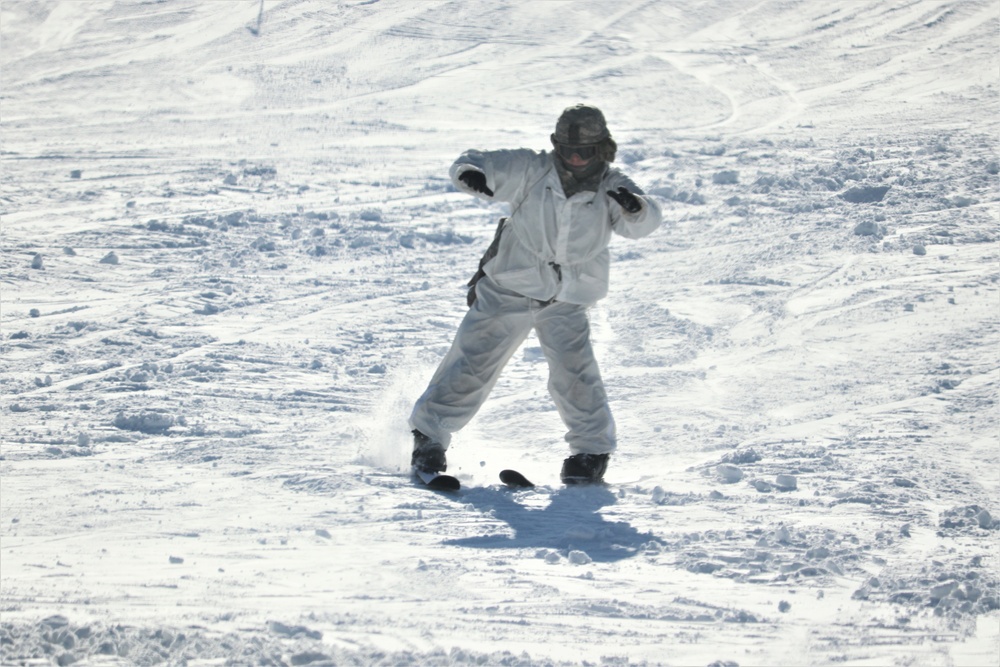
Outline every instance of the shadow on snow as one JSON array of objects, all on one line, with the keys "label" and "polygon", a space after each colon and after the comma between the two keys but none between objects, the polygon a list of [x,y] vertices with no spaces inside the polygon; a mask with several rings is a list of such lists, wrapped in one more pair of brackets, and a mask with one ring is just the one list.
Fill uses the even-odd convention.
[{"label": "shadow on snow", "polygon": [[616,503],[615,495],[604,487],[583,487],[558,489],[551,494],[551,502],[543,508],[533,508],[518,502],[513,492],[493,487],[472,489],[462,495],[461,501],[505,523],[511,528],[513,535],[496,534],[448,540],[445,544],[473,548],[496,549],[551,549],[568,552],[574,550],[583,551],[595,562],[614,562],[636,555],[644,544],[656,539],[652,534],[639,531],[625,522],[607,520],[598,512],[605,507]]}]

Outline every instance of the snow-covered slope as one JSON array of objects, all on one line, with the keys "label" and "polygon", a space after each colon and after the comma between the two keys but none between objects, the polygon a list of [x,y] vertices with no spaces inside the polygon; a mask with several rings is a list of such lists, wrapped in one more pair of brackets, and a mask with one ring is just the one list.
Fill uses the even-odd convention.
[{"label": "snow-covered slope", "polygon": [[[995,665],[1000,657],[998,388],[1000,384],[997,6],[989,0],[514,2],[268,0],[173,2],[6,2],[0,5],[2,282],[0,294],[0,650],[4,664],[332,664]],[[410,483],[405,419],[464,314],[464,286],[504,209],[454,192],[446,168],[465,148],[544,147],[560,110],[581,100],[601,106],[610,122],[624,170],[665,201],[667,224],[647,240],[614,242],[611,295],[592,310],[594,336],[621,437],[603,489],[563,489],[558,482],[563,429],[545,390],[546,365],[533,338],[511,363],[481,415],[455,439],[448,461],[467,487],[457,495],[434,495]],[[496,473],[513,465],[542,486],[517,493],[500,488]]]}]

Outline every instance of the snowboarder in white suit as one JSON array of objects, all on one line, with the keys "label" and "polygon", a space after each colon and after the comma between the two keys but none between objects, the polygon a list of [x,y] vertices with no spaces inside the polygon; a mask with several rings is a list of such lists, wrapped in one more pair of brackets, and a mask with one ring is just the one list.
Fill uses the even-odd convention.
[{"label": "snowboarder in white suit", "polygon": [[549,367],[548,389],[566,427],[571,456],[564,461],[561,476],[564,484],[600,483],[616,445],[615,425],[591,344],[587,308],[608,294],[610,256],[608,246],[612,232],[628,238],[640,238],[653,232],[662,222],[661,206],[617,169],[609,166],[618,150],[599,108],[578,104],[563,111],[551,136],[552,152],[527,149],[485,151],[469,149],[452,164],[450,174],[456,188],[480,198],[510,203],[512,213],[503,221],[474,281],[469,296],[470,307],[450,348],[412,412],[410,422],[414,437],[412,464],[415,472],[438,473],[446,469],[446,453],[452,434],[466,425],[481,407],[509,359],[534,328]]}]

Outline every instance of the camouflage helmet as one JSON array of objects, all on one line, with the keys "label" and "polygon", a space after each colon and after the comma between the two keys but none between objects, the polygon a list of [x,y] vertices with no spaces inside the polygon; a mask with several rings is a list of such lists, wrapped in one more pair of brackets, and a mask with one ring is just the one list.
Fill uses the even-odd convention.
[{"label": "camouflage helmet", "polygon": [[558,120],[552,138],[554,142],[569,145],[579,145],[596,144],[611,137],[606,122],[602,113],[598,108],[582,104],[578,104],[564,110]]}]

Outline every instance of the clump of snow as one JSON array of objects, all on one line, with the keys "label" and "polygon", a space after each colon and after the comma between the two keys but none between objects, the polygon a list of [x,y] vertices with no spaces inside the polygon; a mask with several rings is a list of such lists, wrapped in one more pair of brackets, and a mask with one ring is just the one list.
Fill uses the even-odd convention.
[{"label": "clump of snow", "polygon": [[977,529],[988,530],[995,530],[1000,529],[1000,520],[994,519],[988,510],[977,505],[971,505],[949,509],[943,512],[939,520],[939,529],[942,534],[952,536],[965,533],[979,534]]},{"label": "clump of snow", "polygon": [[873,221],[863,221],[854,227],[854,234],[860,236],[871,236],[881,238],[885,236],[887,232],[886,227]]},{"label": "clump of snow", "polygon": [[139,413],[127,414],[123,412],[116,416],[113,423],[116,428],[129,431],[137,431],[142,433],[151,434],[163,433],[167,431],[175,424],[176,420],[173,415],[151,411],[147,411]]},{"label": "clump of snow", "polygon": [[712,181],[714,184],[721,185],[734,185],[739,183],[739,172],[735,170],[725,170],[713,174]]},{"label": "clump of snow", "polygon": [[[3,360],[1,648],[5,664],[661,664],[997,664],[997,451],[997,146],[995,12],[990,2],[830,2],[819,19],[811,3],[758,3],[734,13],[730,3],[633,3],[609,18],[603,3],[425,3],[186,3],[182,12],[142,3],[4,3],[0,31],[4,43]],[[578,100],[602,106],[620,147],[619,166],[665,206],[665,227],[644,240],[613,240],[611,294],[590,310],[591,330],[620,438],[603,488],[567,489],[559,483],[564,427],[545,390],[547,367],[533,337],[513,357],[484,408],[450,443],[447,466],[465,486],[457,495],[430,493],[410,480],[408,415],[466,313],[465,284],[508,206],[456,193],[446,169],[462,149],[546,147],[556,115]],[[511,465],[539,485],[512,492],[496,480]]]},{"label": "clump of snow", "polygon": [[866,204],[880,202],[882,201],[890,189],[890,186],[882,185],[874,186],[870,185],[853,187],[843,192],[841,196],[845,201],[856,204]]},{"label": "clump of snow", "polygon": [[786,491],[792,491],[798,489],[798,483],[796,475],[786,474],[778,474],[775,481],[775,485],[779,490]]},{"label": "clump of snow", "polygon": [[735,483],[740,481],[743,477],[743,473],[740,468],[731,464],[723,463],[716,466],[716,473],[723,483]]}]

